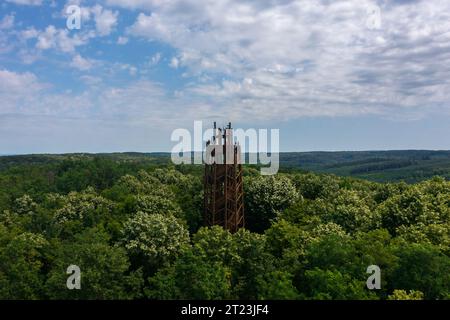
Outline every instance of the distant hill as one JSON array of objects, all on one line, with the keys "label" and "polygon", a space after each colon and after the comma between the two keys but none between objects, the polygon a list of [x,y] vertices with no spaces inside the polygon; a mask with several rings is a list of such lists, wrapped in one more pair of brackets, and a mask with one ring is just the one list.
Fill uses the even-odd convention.
[{"label": "distant hill", "polygon": [[440,175],[450,180],[450,151],[406,150],[396,151],[359,151],[337,152],[302,152],[280,153],[280,163],[283,168],[293,168],[316,172],[329,173],[344,176],[351,176],[379,182],[398,181],[414,182],[430,178],[436,175]]},{"label": "distant hill", "polygon": [[[398,181],[415,182],[427,179],[437,175],[443,176],[450,181],[450,151],[406,150],[396,150],[394,151],[353,151],[331,152],[292,152],[280,153],[280,166],[282,171],[308,171],[334,174],[342,176],[350,176],[380,182],[389,182]],[[105,153],[97,154],[81,153],[54,155],[50,154],[22,155],[0,156],[0,170],[23,165],[40,165],[69,160],[92,158],[105,158],[123,163],[148,163],[161,164],[170,162],[170,153],[159,152],[155,153],[147,153],[128,152],[124,153]]]}]

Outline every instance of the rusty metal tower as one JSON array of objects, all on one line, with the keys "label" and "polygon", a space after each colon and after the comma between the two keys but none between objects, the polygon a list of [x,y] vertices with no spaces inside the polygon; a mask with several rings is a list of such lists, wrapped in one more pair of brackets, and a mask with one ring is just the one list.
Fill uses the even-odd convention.
[{"label": "rusty metal tower", "polygon": [[230,122],[226,128],[217,128],[214,121],[214,136],[206,143],[204,183],[204,218],[206,226],[219,225],[233,233],[244,226],[243,182],[242,173],[241,152],[239,143],[233,143],[233,136],[231,124]]}]

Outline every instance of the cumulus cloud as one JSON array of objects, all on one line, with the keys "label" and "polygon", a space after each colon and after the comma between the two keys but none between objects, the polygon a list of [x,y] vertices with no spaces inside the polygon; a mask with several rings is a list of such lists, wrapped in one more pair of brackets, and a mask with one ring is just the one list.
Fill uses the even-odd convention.
[{"label": "cumulus cloud", "polygon": [[[180,52],[170,63],[171,67],[185,66],[190,76],[216,75],[212,79],[222,79],[190,86],[187,90],[189,94],[213,100],[217,104],[231,105],[234,114],[270,119],[306,116],[367,114],[426,113],[437,108],[448,108],[450,87],[447,75],[450,62],[450,23],[448,17],[450,3],[439,1],[377,1],[363,0],[319,1],[315,0],[297,1],[284,0],[246,1],[198,1],[192,0],[152,1],[133,1],[109,0],[110,4],[143,10],[128,31],[130,35],[170,44]],[[380,17],[370,17],[376,4],[379,9]],[[381,19],[371,29],[368,19]],[[252,79],[251,85],[244,79]]]},{"label": "cumulus cloud", "polygon": [[[117,122],[126,125],[141,125],[147,127],[151,125],[167,127],[179,126],[183,121],[193,120],[197,114],[198,108],[208,108],[195,102],[171,96],[160,84],[146,80],[131,81],[127,84],[122,86],[104,86],[101,78],[90,75],[84,75],[79,78],[88,85],[85,90],[74,92],[70,91],[55,93],[50,85],[42,82],[37,75],[29,72],[19,73],[7,70],[0,70],[0,97],[2,101],[0,108],[0,119],[6,115],[13,115],[22,117],[29,116],[50,116],[56,119],[96,119],[108,122]],[[83,68],[87,66],[84,58],[76,56],[73,61]],[[130,71],[129,66],[125,66],[126,70]]]},{"label": "cumulus cloud", "polygon": [[71,37],[67,29],[58,29],[51,25],[42,31],[37,31],[34,29],[28,29],[23,32],[22,36],[26,38],[30,38],[37,37],[36,48],[43,50],[54,48],[61,50],[63,52],[73,52],[76,47],[86,44],[90,36],[86,34],[80,35],[76,34]]},{"label": "cumulus cloud", "polygon": [[90,69],[93,67],[94,63],[92,60],[83,58],[81,55],[78,54],[74,56],[70,64],[70,66],[80,70],[85,71]]},{"label": "cumulus cloud", "polygon": [[[95,25],[95,31],[98,36],[108,36],[114,29],[117,25],[118,21],[119,12],[108,9],[98,4],[91,7],[82,5],[82,1],[78,0],[69,0],[65,5],[62,11],[62,16],[67,17],[67,8],[71,5],[76,5],[80,7],[81,13],[81,17],[82,29],[90,28],[91,26]],[[90,23],[93,22],[93,25]]]},{"label": "cumulus cloud", "polygon": [[[68,53],[71,65],[81,70],[90,70],[95,62],[84,55],[75,54],[75,50],[97,36],[109,36],[118,27],[119,7],[135,10],[136,19],[121,36],[110,40],[120,45],[132,45],[135,38],[163,43],[172,49],[162,67],[172,67],[174,73],[183,72],[187,84],[170,97],[165,94],[153,95],[152,104],[160,106],[173,105],[190,109],[186,114],[198,117],[207,110],[223,113],[231,119],[284,120],[307,116],[339,116],[371,114],[409,118],[449,109],[450,97],[450,81],[448,77],[450,67],[450,3],[441,1],[306,0],[302,1],[284,0],[204,0],[106,0],[102,6],[83,7],[83,16],[91,24],[75,34],[51,25],[43,30],[28,28],[19,33],[24,42],[34,38],[37,50],[55,49]],[[124,113],[134,102],[143,107],[144,98],[134,99],[127,93],[138,94],[136,88],[148,88],[140,82],[124,91],[114,88],[133,103],[123,104]],[[110,66],[137,79],[146,71],[126,63]],[[144,68],[158,64],[162,59],[159,53],[150,56],[144,52]],[[85,83],[93,83],[96,79],[84,78]],[[379,9],[380,17],[370,16],[377,12],[374,7]],[[375,18],[381,21],[370,23]]]},{"label": "cumulus cloud", "polygon": [[28,108],[31,108],[31,105],[27,105],[27,103],[32,103],[32,96],[40,93],[45,87],[33,73],[28,72],[22,73],[18,73],[4,69],[0,70],[0,95],[2,102],[0,106],[0,113],[4,114],[9,113],[22,112]]},{"label": "cumulus cloud", "polygon": [[91,8],[91,12],[93,13],[97,32],[100,36],[104,36],[109,35],[117,24],[117,21],[119,13],[117,11],[113,12],[112,10],[106,9],[99,5],[95,5],[95,6]]},{"label": "cumulus cloud", "polygon": [[15,93],[20,92],[25,89],[29,90],[33,93],[42,89],[42,85],[40,85],[38,80],[36,76],[32,73],[28,72],[22,73],[17,73],[4,69],[0,70],[0,93]]}]

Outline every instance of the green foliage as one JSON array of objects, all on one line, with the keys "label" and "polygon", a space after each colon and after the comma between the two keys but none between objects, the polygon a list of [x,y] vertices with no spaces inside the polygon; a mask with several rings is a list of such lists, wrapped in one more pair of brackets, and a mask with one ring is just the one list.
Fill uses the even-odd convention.
[{"label": "green foliage", "polygon": [[444,299],[449,297],[450,293],[450,261],[449,257],[441,253],[437,247],[431,245],[421,244],[407,244],[409,245],[397,247],[396,253],[399,258],[399,264],[392,276],[389,282],[391,289],[398,289],[417,290],[423,292],[426,299]]},{"label": "green foliage", "polygon": [[388,281],[385,279],[390,279],[398,266],[398,262],[399,258],[396,254],[396,248],[392,244],[392,238],[386,229],[378,229],[368,232],[358,232],[353,239],[352,244],[356,250],[358,259],[360,259],[362,265],[366,266],[373,265],[379,266],[382,271],[381,284],[381,288],[380,292],[384,297],[387,293]]},{"label": "green foliage", "polygon": [[49,237],[57,237],[60,239],[72,239],[78,234],[89,228],[102,225],[101,226],[109,230],[112,235],[116,235],[117,231],[118,217],[115,216],[116,207],[116,203],[100,196],[95,192],[93,188],[88,188],[81,192],[71,192],[67,195],[51,193],[46,195],[40,206],[37,207],[36,212],[31,215],[20,218],[21,223],[27,229],[37,232],[41,232]]},{"label": "green foliage", "polygon": [[[450,299],[450,181],[438,177],[415,184],[397,183],[377,183],[325,174],[302,173],[295,169],[270,177],[261,177],[257,166],[244,166],[245,208],[246,228],[232,234],[220,227],[202,227],[203,197],[202,166],[169,166],[163,155],[116,154],[112,155],[83,155],[0,157],[0,299],[340,299]],[[382,159],[382,153],[370,159],[346,152],[323,160],[323,155],[305,154],[300,160],[310,164],[320,158],[327,171],[355,170],[361,175],[374,177],[382,166],[398,173],[406,163],[400,154],[391,162]],[[81,290],[66,289],[67,267],[73,264],[81,268]],[[366,289],[367,268],[371,264],[381,268],[381,290]],[[418,162],[423,155],[433,162],[440,154],[412,152],[408,161]],[[295,154],[289,161],[299,159]]]},{"label": "green foliage", "polygon": [[331,194],[338,191],[339,187],[338,180],[334,177],[326,175],[318,175],[310,173],[306,173],[308,174],[296,175],[294,176],[293,181],[294,184],[304,198],[314,200],[318,198],[327,198]]},{"label": "green foliage", "polygon": [[[76,236],[75,240],[67,243],[56,243],[52,259],[52,267],[48,274],[48,278],[45,285],[46,293],[50,299],[132,299],[141,297],[141,288],[143,285],[142,271],[129,272],[130,264],[125,250],[118,246],[111,246],[108,242],[108,235],[100,230],[94,229],[88,229],[83,233]],[[66,286],[67,275],[66,270],[69,265],[76,265],[80,267],[81,271],[81,290],[68,290]]]},{"label": "green foliage", "polygon": [[375,299],[378,297],[373,293],[369,292],[365,287],[365,282],[353,279],[347,274],[343,274],[336,270],[324,270],[317,268],[306,271],[305,275],[306,291],[306,298],[321,300],[347,300],[370,299]]},{"label": "green foliage", "polygon": [[294,152],[280,153],[280,165],[283,170],[294,169],[299,168],[317,173],[321,173],[334,174],[344,176],[350,176],[380,182],[395,182],[404,181],[412,183],[432,178],[434,176],[439,175],[449,179],[450,177],[450,151],[405,150],[397,151],[353,151],[331,152]]},{"label": "green foliage", "polygon": [[289,263],[283,263],[284,265],[289,266],[293,265],[295,260],[304,254],[304,247],[309,238],[309,232],[296,225],[292,224],[285,220],[282,219],[275,222],[266,232],[268,244],[272,254],[279,259],[289,259],[287,260],[295,259]]},{"label": "green foliage", "polygon": [[166,215],[181,216],[181,210],[177,203],[175,203],[169,199],[160,196],[150,195],[136,195],[135,198],[135,208],[136,212],[143,212],[151,214],[161,214]]},{"label": "green foliage", "polygon": [[362,197],[356,190],[350,190],[342,189],[334,194],[333,199],[330,199],[333,206],[330,212],[326,213],[323,218],[326,221],[331,221],[336,223],[343,227],[347,232],[358,231],[360,230],[367,231],[378,228],[381,224],[381,218],[379,214],[370,207],[370,197]]},{"label": "green foliage", "polygon": [[0,224],[0,299],[38,299],[43,297],[43,286],[45,278],[42,275],[42,270],[44,266],[44,251],[48,243],[42,235],[35,234],[26,232],[18,234],[17,233],[8,231],[5,227]]},{"label": "green foliage", "polygon": [[277,177],[271,176],[266,177],[262,176],[252,177],[245,180],[246,224],[251,231],[262,232],[270,226],[271,219],[275,218],[278,213],[287,208],[297,200],[299,195],[290,179],[288,177],[282,176]]},{"label": "green foliage", "polygon": [[388,300],[423,300],[424,296],[422,292],[413,290],[410,290],[409,293],[404,290],[394,290],[392,294],[388,296]]},{"label": "green foliage", "polygon": [[237,233],[233,235],[237,253],[231,263],[233,272],[234,294],[242,299],[257,299],[259,295],[259,291],[260,277],[274,270],[274,263],[273,256],[267,251],[266,236],[253,233],[241,228]]},{"label": "green foliage", "polygon": [[[393,195],[381,204],[378,209],[381,215],[383,226],[393,234],[402,233],[402,228],[419,225],[425,226],[432,224],[444,224],[450,222],[450,193],[448,190],[450,183],[443,180],[434,180],[434,182],[426,183],[412,186],[400,194]],[[432,188],[429,187],[432,183]]]},{"label": "green foliage", "polygon": [[62,204],[62,206],[55,211],[54,218],[55,224],[62,227],[67,224],[74,223],[80,224],[80,229],[92,227],[109,218],[113,211],[114,207],[114,203],[100,196],[96,195],[93,189],[88,189],[80,193],[76,192],[72,192],[65,196],[61,196],[55,195],[54,201]]},{"label": "green foliage", "polygon": [[193,235],[192,239],[194,252],[205,260],[209,260],[215,262],[222,262],[226,265],[231,265],[232,260],[236,259],[237,251],[236,244],[232,235],[226,230],[218,226],[214,226],[209,228],[201,227],[198,232]]},{"label": "green foliage", "polygon": [[218,262],[214,262],[204,259],[200,256],[194,254],[191,250],[187,250],[177,259],[174,265],[168,266],[157,272],[156,275],[149,279],[149,286],[146,293],[149,298],[160,299],[201,299],[205,300],[230,298],[231,292],[230,270]]},{"label": "green foliage", "polygon": [[292,282],[293,277],[290,273],[283,271],[276,270],[268,273],[259,277],[258,278],[258,299],[279,300],[292,300],[296,299],[300,297],[298,292]]},{"label": "green foliage", "polygon": [[364,265],[360,265],[359,262],[354,260],[357,255],[357,253],[350,238],[334,234],[333,234],[319,238],[315,241],[313,241],[307,246],[306,251],[305,260],[304,260],[306,269],[320,268],[321,269],[337,269],[343,272],[352,272],[354,269],[357,274],[359,270],[364,271]]},{"label": "green foliage", "polygon": [[401,194],[392,197],[388,199],[380,206],[379,210],[381,214],[383,222],[383,227],[387,228],[391,233],[395,234],[398,227],[404,225],[408,226],[418,222],[419,217],[427,214],[426,202],[424,200],[424,195],[418,187],[412,187]]},{"label": "green foliage", "polygon": [[180,254],[189,242],[189,236],[188,232],[185,228],[175,217],[169,215],[151,214],[139,212],[126,222],[123,229],[123,245],[131,256],[138,259],[142,264],[157,267],[170,262],[174,261],[178,254]]}]

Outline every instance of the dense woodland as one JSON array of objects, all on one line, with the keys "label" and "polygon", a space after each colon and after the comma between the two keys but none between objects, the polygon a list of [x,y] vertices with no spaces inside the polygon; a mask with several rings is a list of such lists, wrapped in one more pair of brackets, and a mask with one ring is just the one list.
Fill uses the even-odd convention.
[{"label": "dense woodland", "polygon": [[[8,157],[0,158],[0,299],[450,299],[450,181],[438,176],[412,185],[404,182],[380,183],[328,174],[319,174],[290,169],[270,177],[262,177],[256,167],[245,166],[245,205],[246,227],[233,235],[219,227],[206,228],[202,226],[202,166],[174,166],[155,158],[144,160],[129,156],[109,157],[79,155],[62,157],[57,159],[36,156],[30,161]],[[367,267],[373,264],[380,266],[382,283],[380,291],[366,289]],[[73,263],[81,268],[81,290],[68,290],[66,268]]]},{"label": "dense woodland", "polygon": [[405,181],[411,183],[429,179],[437,175],[450,179],[450,151],[410,150],[395,150],[391,151],[352,151],[330,152],[302,152],[280,153],[280,161],[283,166],[323,173],[330,173],[345,176],[352,176],[378,182],[394,182]]}]

